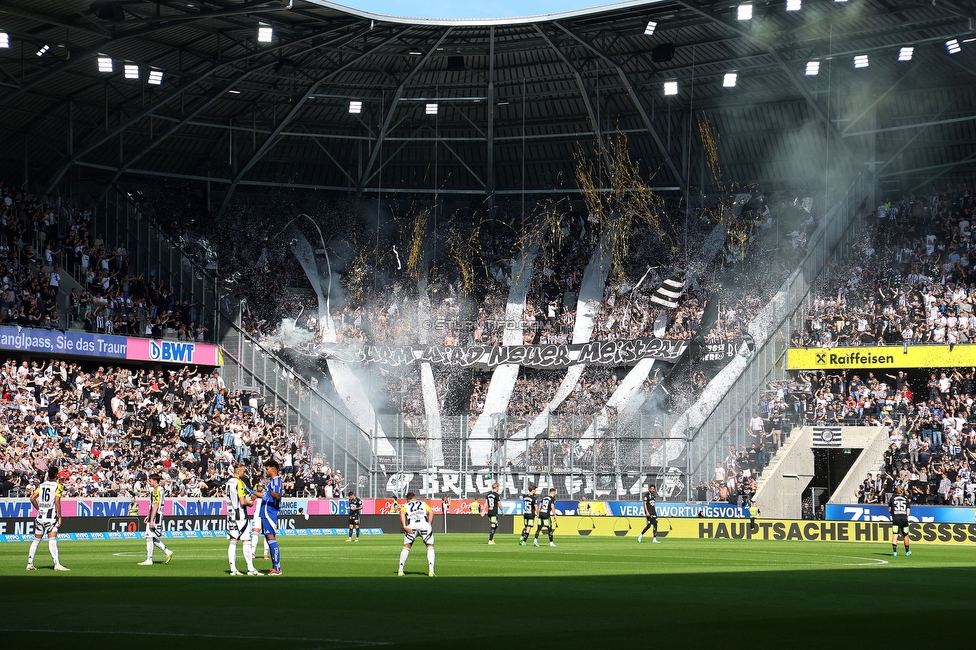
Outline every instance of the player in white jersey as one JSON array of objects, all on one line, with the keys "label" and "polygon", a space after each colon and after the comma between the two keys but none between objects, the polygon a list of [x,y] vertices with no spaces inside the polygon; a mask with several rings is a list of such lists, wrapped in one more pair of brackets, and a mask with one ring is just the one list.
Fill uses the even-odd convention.
[{"label": "player in white jersey", "polygon": [[435,575],[434,570],[435,557],[433,531],[432,527],[434,516],[433,512],[428,504],[418,499],[413,492],[407,494],[407,502],[401,506],[400,513],[401,525],[404,532],[404,543],[400,555],[398,575],[403,577],[405,563],[408,557],[414,541],[418,535],[422,538],[427,547],[427,557],[429,570],[428,575],[432,577]]},{"label": "player in white jersey", "polygon": [[63,488],[57,481],[59,470],[53,466],[48,469],[47,480],[41,483],[35,490],[30,500],[37,512],[34,524],[35,538],[30,547],[27,567],[28,571],[35,570],[34,559],[38,547],[44,535],[47,534],[49,549],[54,562],[54,571],[70,571],[60,563],[57,542],[57,534],[62,522],[61,511],[61,500],[63,493]]},{"label": "player in white jersey", "polygon": [[244,542],[243,554],[246,562],[248,575],[262,575],[254,568],[250,544],[250,524],[247,517],[246,508],[253,504],[253,499],[243,479],[246,469],[242,463],[234,466],[233,475],[224,486],[227,498],[227,536],[229,540],[228,555],[230,566],[230,576],[242,575],[236,567],[236,553],[239,540]]},{"label": "player in white jersey", "polygon": [[263,504],[261,499],[254,498],[254,511],[252,515],[250,543],[249,547],[252,560],[256,556],[256,552],[259,540],[263,540],[263,558],[268,560],[270,551],[267,540],[262,534],[262,528],[261,517]]},{"label": "player in white jersey", "polygon": [[148,482],[151,488],[150,495],[150,512],[144,520],[147,526],[146,531],[147,560],[137,564],[144,566],[149,566],[153,564],[153,546],[160,548],[165,554],[165,564],[170,562],[173,552],[165,546],[161,539],[163,532],[163,525],[164,495],[160,485],[161,477],[157,472],[149,476]]}]

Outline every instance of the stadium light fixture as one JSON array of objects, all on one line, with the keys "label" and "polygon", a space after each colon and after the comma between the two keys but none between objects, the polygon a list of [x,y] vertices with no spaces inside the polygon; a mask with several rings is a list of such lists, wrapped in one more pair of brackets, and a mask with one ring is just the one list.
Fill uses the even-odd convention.
[{"label": "stadium light fixture", "polygon": [[109,73],[113,72],[113,61],[111,57],[99,56],[97,59],[98,71],[104,73]]},{"label": "stadium light fixture", "polygon": [[362,101],[350,100],[348,108],[348,113],[353,114],[360,114],[362,111]]},{"label": "stadium light fixture", "polygon": [[140,75],[139,66],[135,64],[124,64],[124,75],[126,79],[138,79]]},{"label": "stadium light fixture", "polygon": [[786,5],[786,12],[795,12],[800,11],[801,7],[801,0],[787,0]]},{"label": "stadium light fixture", "polygon": [[273,28],[269,24],[263,23],[259,23],[257,34],[257,41],[260,43],[271,43],[273,36]]},{"label": "stadium light fixture", "polygon": [[869,66],[869,58],[867,54],[862,54],[854,56],[854,65],[855,69],[865,68]]},{"label": "stadium light fixture", "polygon": [[10,38],[8,33],[4,31],[0,31],[0,48],[9,49],[10,45]]},{"label": "stadium light fixture", "polygon": [[652,36],[657,26],[657,22],[653,21],[649,21],[645,28],[644,34],[647,36]]},{"label": "stadium light fixture", "polygon": [[163,78],[163,72],[160,70],[150,70],[147,82],[151,85],[161,85]]},{"label": "stadium light fixture", "polygon": [[845,3],[849,0],[834,0],[834,3],[839,4]]},{"label": "stadium light fixture", "polygon": [[665,96],[674,96],[678,94],[678,81],[668,81],[664,83],[663,89]]},{"label": "stadium light fixture", "polygon": [[914,47],[910,46],[900,48],[898,56],[898,61],[903,62],[911,61],[913,57]]},{"label": "stadium light fixture", "polygon": [[236,89],[231,89],[227,91],[230,94],[241,94],[241,91]]},{"label": "stadium light fixture", "polygon": [[753,15],[753,8],[752,4],[746,3],[739,5],[737,9],[737,20],[742,21],[751,20]]},{"label": "stadium light fixture", "polygon": [[723,87],[731,88],[736,86],[737,78],[737,72],[729,72],[725,74],[723,80]]},{"label": "stadium light fixture", "polygon": [[957,39],[952,39],[947,41],[945,45],[948,52],[951,55],[955,54],[961,51],[961,46]]},{"label": "stadium light fixture", "polygon": [[50,50],[50,46],[46,44],[36,52],[36,56],[41,57],[42,57]]},{"label": "stadium light fixture", "polygon": [[438,103],[427,103],[425,106],[425,115],[438,115]]},{"label": "stadium light fixture", "polygon": [[810,61],[806,63],[805,74],[807,76],[817,76],[819,73],[820,65],[820,61]]}]

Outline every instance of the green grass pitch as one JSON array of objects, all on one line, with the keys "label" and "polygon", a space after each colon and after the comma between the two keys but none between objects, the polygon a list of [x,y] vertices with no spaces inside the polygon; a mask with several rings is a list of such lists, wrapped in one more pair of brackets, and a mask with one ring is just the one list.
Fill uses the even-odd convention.
[{"label": "green grass pitch", "polygon": [[[916,545],[913,557],[892,557],[889,544],[820,543],[666,539],[656,546],[629,538],[557,537],[558,548],[519,547],[516,536],[498,535],[496,546],[487,546],[484,535],[437,535],[437,578],[428,578],[423,546],[414,548],[404,577],[395,576],[401,537],[393,535],[371,537],[350,545],[343,537],[281,538],[283,577],[230,577],[224,540],[166,540],[175,553],[171,563],[144,567],[144,541],[60,542],[61,560],[72,572],[54,573],[46,542],[37,550],[37,572],[25,572],[28,543],[0,543],[0,582],[4,593],[0,632],[4,647],[131,648],[137,646],[219,649],[249,647],[316,648],[372,647],[505,648],[525,645],[545,648],[682,647],[930,647],[939,640],[971,638],[970,618],[976,607],[976,548]],[[257,559],[257,568],[267,571],[270,561]]]}]

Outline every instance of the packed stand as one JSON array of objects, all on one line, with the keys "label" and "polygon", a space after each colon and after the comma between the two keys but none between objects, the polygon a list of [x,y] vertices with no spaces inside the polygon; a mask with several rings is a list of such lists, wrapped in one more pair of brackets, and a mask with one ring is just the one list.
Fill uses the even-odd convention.
[{"label": "packed stand", "polygon": [[2,496],[30,494],[49,465],[63,468],[67,497],[133,497],[146,491],[148,474],[163,473],[170,497],[221,497],[224,483],[234,462],[244,462],[255,468],[271,457],[284,467],[286,495],[338,495],[345,479],[315,452],[302,432],[285,426],[284,414],[252,395],[228,390],[218,373],[207,374],[190,368],[163,371],[110,367],[87,368],[63,361],[20,363],[8,359],[0,368],[0,461]]}]

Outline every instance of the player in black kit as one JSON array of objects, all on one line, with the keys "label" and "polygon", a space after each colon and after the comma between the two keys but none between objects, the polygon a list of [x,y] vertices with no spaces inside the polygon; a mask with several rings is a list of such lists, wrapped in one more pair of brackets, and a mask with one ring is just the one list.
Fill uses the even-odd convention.
[{"label": "player in black kit", "polygon": [[541,500],[539,507],[539,523],[535,533],[534,542],[534,546],[539,547],[538,541],[541,530],[545,527],[548,533],[550,547],[556,547],[553,540],[553,525],[555,514],[555,502],[556,488],[551,488],[548,495]]},{"label": "player in black kit", "polygon": [[646,525],[643,530],[638,536],[638,542],[641,543],[644,534],[653,527],[653,532],[652,543],[660,543],[657,537],[657,533],[658,523],[656,511],[656,489],[653,485],[648,488],[648,492],[644,495],[643,504],[646,521]]},{"label": "player in black kit", "polygon": [[349,542],[353,541],[353,531],[355,528],[355,541],[358,542],[360,537],[360,517],[363,504],[362,500],[355,496],[353,491],[348,492],[348,503],[349,521],[348,525],[349,531],[349,535],[346,541]]},{"label": "player in black kit", "polygon": [[534,523],[538,508],[536,494],[537,487],[530,484],[528,493],[522,497],[523,505],[523,519],[524,527],[519,544],[525,546]]},{"label": "player in black kit", "polygon": [[488,545],[494,545],[493,537],[498,527],[498,517],[500,514],[500,503],[501,497],[498,491],[500,487],[498,483],[492,483],[492,491],[486,497],[486,508],[481,513],[482,517],[488,516],[490,524],[489,540]]},{"label": "player in black kit", "polygon": [[909,521],[910,507],[908,498],[904,494],[904,489],[901,485],[895,488],[895,493],[891,498],[889,504],[889,512],[892,518],[892,544],[893,556],[897,556],[897,539],[899,535],[903,537],[906,556],[911,556],[909,538],[910,526]]}]

